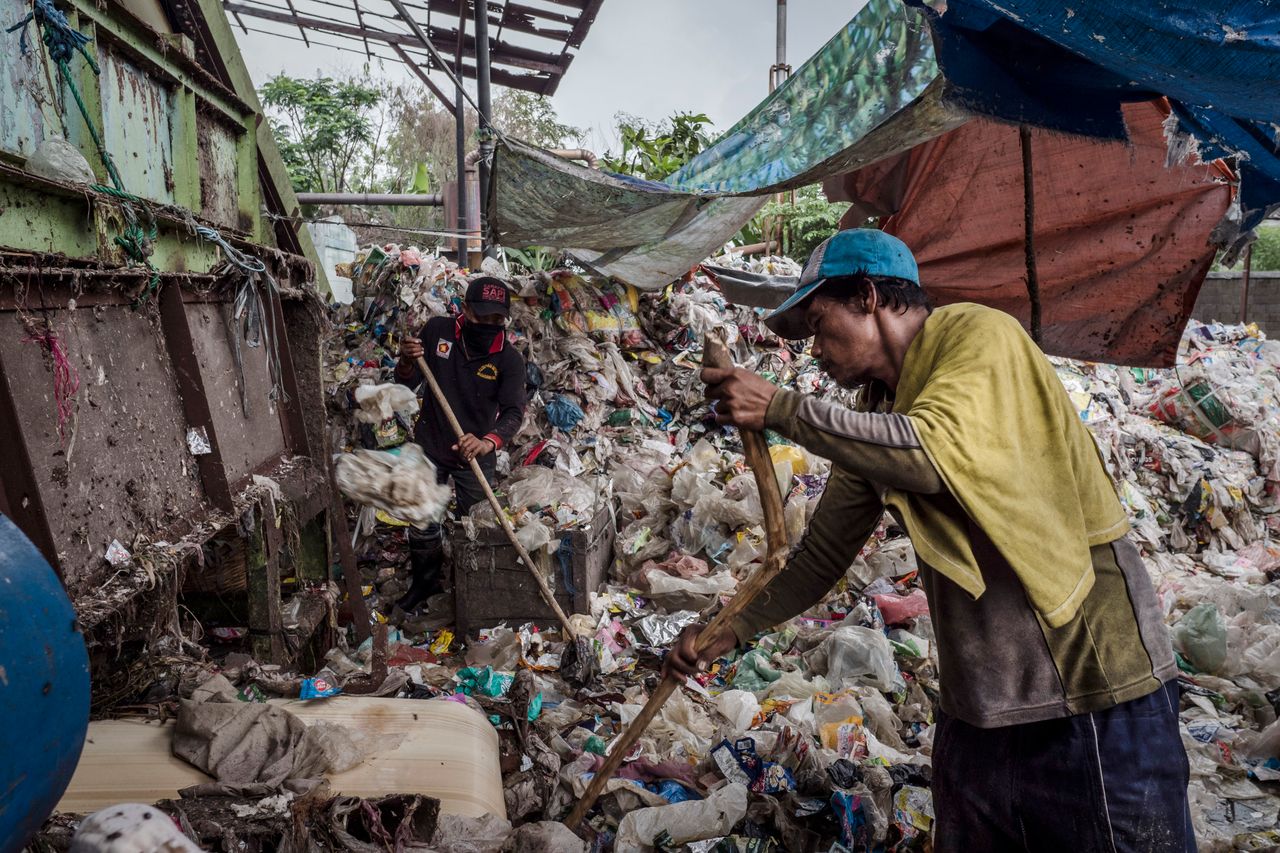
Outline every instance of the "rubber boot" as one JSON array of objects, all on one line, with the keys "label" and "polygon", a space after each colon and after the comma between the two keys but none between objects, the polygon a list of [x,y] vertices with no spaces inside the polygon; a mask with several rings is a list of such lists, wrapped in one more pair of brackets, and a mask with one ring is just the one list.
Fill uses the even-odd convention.
[{"label": "rubber boot", "polygon": [[411,612],[431,596],[442,592],[441,571],[444,555],[441,550],[426,552],[411,552],[411,584],[408,592],[396,602],[397,606],[406,612]]}]

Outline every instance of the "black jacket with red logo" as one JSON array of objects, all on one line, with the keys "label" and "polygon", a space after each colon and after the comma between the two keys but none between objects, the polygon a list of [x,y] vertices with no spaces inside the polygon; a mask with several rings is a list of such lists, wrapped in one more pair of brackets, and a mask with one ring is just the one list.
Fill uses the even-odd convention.
[{"label": "black jacket with red logo", "polygon": [[[525,391],[525,362],[520,353],[506,342],[505,334],[497,335],[489,351],[477,354],[468,352],[460,330],[465,320],[446,317],[429,319],[419,334],[428,366],[439,383],[463,430],[481,438],[489,438],[499,448],[510,442],[520,428],[527,399]],[[415,440],[434,463],[443,468],[465,468],[468,464],[451,448],[457,441],[452,428],[427,388],[415,429]],[[417,366],[399,363],[396,370],[396,382],[414,388],[424,380]]]}]

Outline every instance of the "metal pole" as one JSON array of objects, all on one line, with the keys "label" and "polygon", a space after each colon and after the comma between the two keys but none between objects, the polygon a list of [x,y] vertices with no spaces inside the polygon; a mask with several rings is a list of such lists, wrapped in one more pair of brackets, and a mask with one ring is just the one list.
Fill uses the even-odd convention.
[{"label": "metal pole", "polygon": [[1241,286],[1241,297],[1239,321],[1242,325],[1247,322],[1248,306],[1250,287],[1252,252],[1252,243],[1245,250]]},{"label": "metal pole", "polygon": [[[775,62],[770,70],[769,87],[770,94],[781,86],[790,75],[791,67],[786,63],[787,11],[786,0],[777,0],[776,11],[776,39]],[[795,197],[795,191],[778,193],[773,199],[779,204],[783,203],[788,200],[794,205]],[[779,219],[779,240],[781,243],[783,226]],[[766,243],[770,238],[770,233],[765,233]]]},{"label": "metal pole", "polygon": [[466,266],[469,242],[468,231],[468,193],[465,160],[466,150],[465,107],[462,83],[462,50],[466,25],[466,0],[459,0],[459,16],[456,55],[456,74],[458,82],[455,95],[455,135],[456,157],[457,203],[457,229],[461,235],[457,243],[457,263],[461,266]]},{"label": "metal pole", "polygon": [[777,88],[783,80],[783,69],[787,68],[786,62],[787,9],[785,0],[777,0],[776,49],[776,57],[771,82],[771,91]]},{"label": "metal pole", "polygon": [[478,106],[480,113],[480,148],[481,156],[478,167],[480,199],[482,248],[486,256],[493,257],[495,253],[490,243],[489,214],[490,167],[494,146],[490,133],[491,118],[490,79],[490,54],[488,30],[488,8],[486,0],[474,0],[474,10]]},{"label": "metal pole", "polygon": [[336,205],[427,206],[443,206],[444,198],[442,194],[420,193],[296,193],[299,204]]}]

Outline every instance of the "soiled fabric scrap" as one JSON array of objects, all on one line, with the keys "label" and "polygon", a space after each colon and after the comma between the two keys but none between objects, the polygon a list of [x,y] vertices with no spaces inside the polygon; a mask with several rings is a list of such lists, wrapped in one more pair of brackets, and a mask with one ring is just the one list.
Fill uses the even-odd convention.
[{"label": "soiled fabric scrap", "polygon": [[554,821],[544,821],[522,825],[508,840],[503,849],[504,853],[583,853],[586,848],[585,842],[579,838],[564,824]]},{"label": "soiled fabric scrap", "polygon": [[323,746],[299,718],[274,705],[218,702],[201,703],[182,699],[172,745],[173,754],[211,775],[220,783],[235,785],[261,784],[274,787],[295,779],[319,779],[329,765]]},{"label": "soiled fabric scrap", "polygon": [[449,814],[440,815],[436,832],[431,841],[431,848],[439,853],[501,853],[513,830],[510,822],[490,813],[477,818]]},{"label": "soiled fabric scrap", "polygon": [[216,676],[195,689],[192,699],[182,699],[171,747],[173,754],[214,777],[217,783],[195,786],[199,793],[220,792],[229,795],[265,795],[282,789],[301,794],[317,786],[326,772],[340,772],[355,765],[370,753],[372,745],[342,726],[323,722],[310,726],[278,705],[240,702],[224,677]]},{"label": "soiled fabric scrap", "polygon": [[614,847],[615,853],[637,853],[650,848],[659,834],[666,832],[674,844],[681,844],[702,839],[726,835],[746,814],[748,802],[748,789],[742,784],[731,784],[718,790],[705,799],[636,810],[625,815],[619,826]]}]

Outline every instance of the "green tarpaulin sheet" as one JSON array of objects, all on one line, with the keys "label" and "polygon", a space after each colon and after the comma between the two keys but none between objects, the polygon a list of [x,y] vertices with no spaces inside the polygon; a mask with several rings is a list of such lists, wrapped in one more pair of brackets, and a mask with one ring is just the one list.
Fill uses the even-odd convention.
[{"label": "green tarpaulin sheet", "polygon": [[548,246],[567,251],[592,269],[647,290],[665,286],[722,246],[752,217],[770,193],[811,183],[895,155],[963,123],[968,116],[944,104],[928,32],[918,12],[905,7],[897,0],[874,0],[785,83],[712,146],[663,183],[642,181],[588,169],[512,139],[499,139],[493,170],[490,222],[497,242],[513,247]]}]

